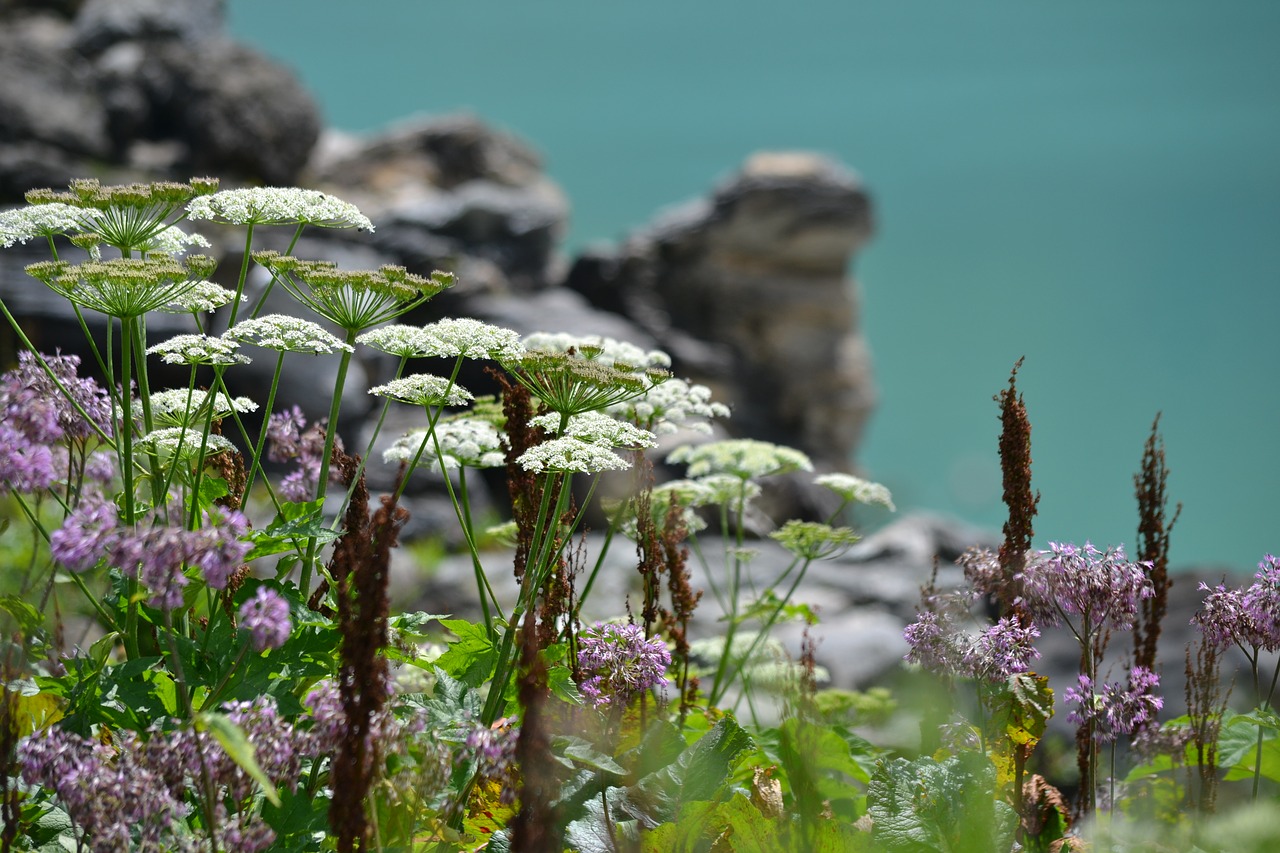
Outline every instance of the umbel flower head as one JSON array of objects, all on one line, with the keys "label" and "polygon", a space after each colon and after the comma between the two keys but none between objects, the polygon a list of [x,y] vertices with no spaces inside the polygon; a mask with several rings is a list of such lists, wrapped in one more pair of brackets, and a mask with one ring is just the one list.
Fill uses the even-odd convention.
[{"label": "umbel flower head", "polygon": [[[201,389],[169,389],[152,394],[148,401],[154,423],[160,427],[203,426],[212,405],[212,420],[220,420],[233,413],[249,413],[257,410],[257,404],[245,397],[232,398],[220,391],[213,395]],[[144,408],[141,401],[135,401],[133,410],[134,418],[140,420],[143,416]]]},{"label": "umbel flower head", "polygon": [[282,352],[291,352],[313,354],[328,354],[338,351],[352,352],[353,348],[331,334],[317,323],[281,314],[270,314],[262,317],[241,321],[224,333],[224,338]]},{"label": "umbel flower head", "polygon": [[409,273],[403,267],[387,265],[375,271],[342,271],[332,262],[303,260],[271,251],[253,253],[253,259],[277,277],[292,296],[312,310],[352,334],[394,319],[420,305],[454,284],[454,274],[436,271],[428,278]]},{"label": "umbel flower head", "polygon": [[216,191],[217,179],[193,178],[187,183],[161,182],[115,186],[103,186],[95,179],[72,180],[68,192],[57,192],[47,189],[31,190],[25,196],[32,205],[60,204],[96,213],[81,217],[80,229],[99,235],[102,242],[126,252],[141,250],[160,233],[182,217],[180,211],[193,198]]},{"label": "umbel flower head", "polygon": [[671,434],[683,428],[706,434],[711,434],[710,418],[729,418],[731,410],[723,404],[711,401],[711,390],[703,385],[691,384],[684,380],[672,378],[652,386],[641,396],[610,407],[609,413],[660,435]]},{"label": "umbel flower head", "polygon": [[[482,419],[465,417],[441,421],[436,427],[434,441],[426,430],[415,430],[397,440],[384,454],[384,461],[410,463],[416,458],[415,466],[440,471],[442,461],[444,468],[450,470],[462,467],[482,468],[499,467],[505,464],[506,439],[491,422]],[[436,442],[441,456],[437,457]]]},{"label": "umbel flower head", "polygon": [[666,379],[668,374],[658,368],[641,368],[621,362],[609,362],[599,359],[600,350],[589,348],[585,350],[551,351],[531,351],[522,356],[501,362],[508,372],[536,398],[561,416],[570,417],[588,412],[601,411],[641,396],[653,385]]},{"label": "umbel flower head", "polygon": [[208,365],[226,365],[250,362],[249,358],[238,353],[239,343],[222,337],[190,334],[176,336],[146,349],[147,355],[160,355],[163,362],[167,364]]},{"label": "umbel flower head", "polygon": [[48,238],[80,231],[99,214],[97,210],[87,210],[61,203],[50,203],[17,208],[0,212],[0,248],[8,248],[17,243],[24,244],[33,239]]},{"label": "umbel flower head", "polygon": [[1197,624],[1206,640],[1220,648],[1235,643],[1255,656],[1259,650],[1273,652],[1280,648],[1280,560],[1268,553],[1259,563],[1254,582],[1249,587],[1229,589],[1220,584],[1212,588],[1201,582],[1199,589],[1209,592],[1192,621]]},{"label": "umbel flower head", "polygon": [[859,503],[880,505],[891,511],[896,511],[889,489],[881,484],[873,482],[845,473],[832,473],[818,476],[814,480],[814,484],[827,488],[839,496],[846,503]]},{"label": "umbel flower head", "polygon": [[1148,564],[1129,561],[1122,546],[1101,551],[1088,542],[1082,547],[1067,543],[1051,542],[1049,550],[1040,552],[1030,561],[1022,575],[1024,602],[1032,615],[1043,624],[1056,625],[1065,617],[1078,617],[1095,630],[1107,625],[1118,630],[1126,630],[1132,627],[1140,602],[1154,594],[1151,581],[1145,568]]},{"label": "umbel flower head", "polygon": [[265,585],[258,587],[253,596],[244,602],[239,611],[239,621],[240,627],[250,632],[252,645],[259,652],[280,647],[288,640],[292,627],[289,603],[275,590]]},{"label": "umbel flower head", "polygon": [[469,391],[445,378],[430,374],[414,374],[369,389],[368,393],[373,395],[387,397],[406,404],[430,407],[437,406],[455,406],[464,405],[474,398]]},{"label": "umbel flower head", "polygon": [[1163,708],[1163,699],[1154,692],[1159,687],[1159,675],[1144,667],[1136,666],[1130,671],[1128,684],[1112,681],[1096,687],[1091,678],[1083,674],[1079,676],[1077,686],[1065,689],[1063,699],[1074,706],[1067,718],[1072,722],[1082,725],[1092,723],[1094,740],[1106,743],[1115,741],[1122,735],[1131,735],[1139,730]]},{"label": "umbel flower head", "polygon": [[700,478],[710,475],[725,474],[744,480],[752,480],[767,476],[802,470],[812,471],[813,467],[809,457],[799,450],[753,439],[735,439],[696,445],[686,445],[675,449],[667,458],[667,462],[688,464],[687,477]]},{"label": "umbel flower head", "polygon": [[188,268],[181,263],[165,256],[148,259],[114,259],[103,261],[90,261],[77,265],[59,261],[46,261],[29,265],[26,269],[29,274],[76,305],[119,318],[133,318],[164,307],[181,299],[197,282],[190,278]]},{"label": "umbel flower head", "polygon": [[559,429],[563,417],[553,412],[535,417],[528,423],[550,434],[613,447],[640,448],[652,448],[658,444],[653,433],[599,412],[588,412],[568,418],[564,430]]},{"label": "umbel flower head", "polygon": [[189,288],[180,294],[171,302],[157,309],[165,313],[184,314],[211,313],[221,307],[229,304],[237,298],[235,293],[213,282],[202,280],[192,282]]},{"label": "umbel flower head", "polygon": [[256,187],[226,190],[192,200],[187,208],[188,217],[193,220],[209,220],[236,225],[311,225],[330,228],[354,228],[365,231],[374,231],[373,223],[354,205],[320,191],[289,187]]},{"label": "umbel flower head", "polygon": [[785,523],[782,528],[769,534],[785,548],[798,557],[806,560],[829,559],[842,553],[858,541],[860,537],[847,527],[834,527],[822,523],[801,521],[793,519]]}]

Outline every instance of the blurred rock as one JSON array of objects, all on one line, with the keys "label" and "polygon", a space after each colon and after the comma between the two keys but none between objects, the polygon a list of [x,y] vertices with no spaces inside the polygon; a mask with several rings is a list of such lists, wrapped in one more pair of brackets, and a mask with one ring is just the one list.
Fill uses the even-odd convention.
[{"label": "blurred rock", "polygon": [[222,35],[224,27],[225,0],[87,0],[74,20],[74,37],[76,49],[87,55],[94,55],[122,41],[148,41],[175,40],[192,43]]},{"label": "blurred rock", "polygon": [[632,318],[679,357],[687,340],[708,341],[727,351],[727,359],[676,364],[676,371],[716,388],[733,408],[733,433],[789,444],[808,452],[823,468],[846,469],[874,403],[869,353],[858,328],[857,292],[846,270],[873,230],[870,200],[855,175],[820,155],[792,152],[755,155],[708,199],[696,201],[662,217],[612,252],[596,249],[575,262],[566,283],[597,305]]}]

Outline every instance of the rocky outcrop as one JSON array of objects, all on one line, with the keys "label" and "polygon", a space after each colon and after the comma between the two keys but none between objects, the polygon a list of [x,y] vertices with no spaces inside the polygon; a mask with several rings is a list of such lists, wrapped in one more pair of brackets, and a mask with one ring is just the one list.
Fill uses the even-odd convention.
[{"label": "rocky outcrop", "polygon": [[874,231],[869,197],[854,175],[829,159],[812,154],[792,152],[757,154],[707,199],[690,203],[638,233],[618,249],[592,252],[576,263],[566,283],[597,305],[632,317],[680,360],[683,371],[710,385],[734,408],[733,431],[800,447],[827,467],[844,468],[852,457],[874,402],[869,353],[858,328],[857,293],[848,271],[852,258]]}]

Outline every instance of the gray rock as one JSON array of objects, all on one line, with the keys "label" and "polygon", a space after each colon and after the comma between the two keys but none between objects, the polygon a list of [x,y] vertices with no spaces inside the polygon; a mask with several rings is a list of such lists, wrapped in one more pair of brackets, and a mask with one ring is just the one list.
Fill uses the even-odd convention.
[{"label": "gray rock", "polygon": [[224,24],[224,0],[86,0],[74,23],[76,48],[87,55],[96,54],[122,41],[174,39],[190,43],[222,35]]},{"label": "gray rock", "polygon": [[105,158],[110,150],[106,129],[106,112],[95,96],[91,66],[70,48],[64,37],[65,26],[50,18],[36,17],[7,21],[0,31],[0,147],[44,145],[56,155],[74,155],[80,158]]},{"label": "gray rock", "polygon": [[711,197],[669,212],[610,255],[595,249],[575,264],[566,283],[599,306],[624,312],[664,344],[669,338],[713,341],[730,352],[718,371],[710,364],[677,364],[677,370],[720,390],[735,410],[731,428],[737,434],[786,443],[803,449],[826,468],[847,468],[874,400],[868,351],[858,329],[857,293],[845,273],[851,258],[872,234],[870,200],[855,177],[838,165],[816,154],[757,154]]}]

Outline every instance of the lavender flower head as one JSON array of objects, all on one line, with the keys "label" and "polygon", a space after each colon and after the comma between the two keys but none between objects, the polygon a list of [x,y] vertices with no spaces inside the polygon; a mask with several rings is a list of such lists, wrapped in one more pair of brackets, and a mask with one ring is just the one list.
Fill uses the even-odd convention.
[{"label": "lavender flower head", "polygon": [[289,604],[277,591],[265,586],[260,586],[252,597],[244,602],[239,611],[239,622],[241,627],[249,631],[254,649],[260,652],[281,647],[289,638],[292,627]]},{"label": "lavender flower head", "polygon": [[1003,682],[1012,676],[1029,671],[1031,662],[1041,656],[1034,644],[1041,632],[1033,625],[1022,626],[1015,618],[1005,617],[974,636],[958,624],[954,606],[920,612],[916,622],[904,628],[904,637],[911,648],[906,656],[907,660],[935,673],[987,682]]},{"label": "lavender flower head", "polygon": [[1201,608],[1191,621],[1198,626],[1206,640],[1221,648],[1233,642],[1245,649],[1273,651],[1280,650],[1280,560],[1268,553],[1258,565],[1254,583],[1247,588],[1228,589],[1222,583],[1212,588],[1201,582],[1199,588],[1209,593],[1203,600]]},{"label": "lavender flower head", "polygon": [[1123,735],[1128,736],[1144,728],[1163,707],[1163,699],[1154,692],[1159,685],[1159,676],[1145,667],[1136,666],[1130,671],[1128,684],[1108,681],[1097,688],[1087,675],[1081,674],[1075,687],[1066,688],[1063,700],[1074,705],[1068,716],[1069,720],[1079,725],[1094,723],[1093,736],[1099,742],[1113,742]]},{"label": "lavender flower head", "polygon": [[508,719],[500,719],[492,727],[476,726],[466,737],[465,744],[475,757],[478,765],[477,770],[480,776],[499,785],[500,789],[499,801],[508,806],[515,801],[518,784],[518,766],[516,758],[516,749],[519,736],[519,728],[510,725]]},{"label": "lavender flower head", "polygon": [[1039,552],[1027,567],[1022,577],[1023,600],[1031,614],[1042,624],[1057,625],[1064,617],[1078,616],[1095,630],[1107,622],[1114,629],[1126,630],[1132,627],[1140,602],[1155,595],[1147,572],[1148,564],[1128,561],[1122,546],[1101,551],[1088,542],[1081,548],[1072,544],[1051,542],[1049,551]]},{"label": "lavender flower head", "polygon": [[665,672],[671,661],[670,654],[662,641],[645,639],[642,628],[633,624],[598,623],[580,634],[578,662],[582,677],[579,686],[581,692],[594,707],[625,705],[634,695],[663,683]]},{"label": "lavender flower head", "polygon": [[[271,440],[267,458],[274,462],[298,461],[298,467],[283,478],[279,486],[280,496],[291,502],[305,502],[312,499],[318,487],[326,434],[326,420],[320,420],[308,428],[302,409],[295,405],[288,411],[272,414],[268,422],[268,436]],[[335,449],[342,449],[341,437],[335,437]]]}]

